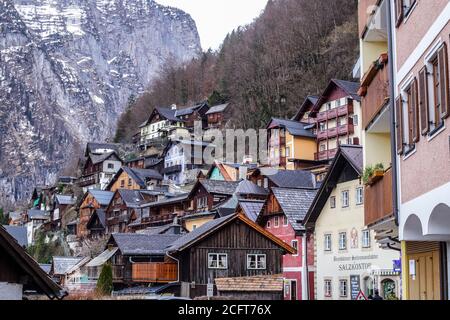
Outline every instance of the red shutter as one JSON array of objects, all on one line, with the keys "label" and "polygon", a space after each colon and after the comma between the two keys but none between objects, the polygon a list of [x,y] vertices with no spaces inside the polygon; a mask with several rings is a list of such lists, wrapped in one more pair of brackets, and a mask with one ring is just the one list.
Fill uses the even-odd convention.
[{"label": "red shutter", "polygon": [[445,42],[438,52],[438,59],[440,76],[441,100],[441,118],[444,119],[449,116],[449,80],[448,59],[447,46]]},{"label": "red shutter", "polygon": [[397,148],[397,152],[399,155],[403,154],[404,149],[403,146],[404,146],[403,141],[403,111],[402,113],[403,102],[401,96],[399,96],[396,100],[395,104],[396,106],[396,132]]},{"label": "red shutter", "polygon": [[420,123],[421,131],[422,135],[426,135],[429,131],[430,128],[429,123],[429,108],[428,103],[429,99],[428,92],[428,81],[427,68],[425,67],[419,71],[419,103]]},{"label": "red shutter", "polygon": [[396,14],[396,27],[399,27],[402,21],[403,21],[404,11],[403,0],[395,0]]},{"label": "red shutter", "polygon": [[419,117],[418,96],[418,88],[417,79],[415,78],[412,85],[411,92],[412,99],[411,104],[412,128],[411,133],[412,131],[412,142],[415,143],[419,142],[420,138]]}]

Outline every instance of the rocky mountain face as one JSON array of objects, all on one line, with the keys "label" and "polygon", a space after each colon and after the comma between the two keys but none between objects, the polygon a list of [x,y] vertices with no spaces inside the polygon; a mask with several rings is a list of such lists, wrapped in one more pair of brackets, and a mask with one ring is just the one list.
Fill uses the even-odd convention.
[{"label": "rocky mountain face", "polygon": [[53,183],[60,169],[78,160],[79,151],[88,140],[102,141],[111,136],[114,131],[117,119],[126,106],[130,97],[142,93],[166,62],[177,63],[189,60],[201,53],[200,41],[195,23],[189,15],[177,9],[162,6],[151,0],[0,0],[0,203],[26,199],[34,186]]}]

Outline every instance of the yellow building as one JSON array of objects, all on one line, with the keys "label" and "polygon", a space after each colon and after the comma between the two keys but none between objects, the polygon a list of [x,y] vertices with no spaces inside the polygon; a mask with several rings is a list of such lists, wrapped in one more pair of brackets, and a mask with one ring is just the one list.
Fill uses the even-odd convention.
[{"label": "yellow building", "polygon": [[294,170],[296,169],[296,163],[313,163],[315,160],[315,154],[317,150],[316,136],[313,131],[316,125],[290,120],[273,118],[267,126],[268,132],[268,159],[270,166],[277,167],[281,169]]}]

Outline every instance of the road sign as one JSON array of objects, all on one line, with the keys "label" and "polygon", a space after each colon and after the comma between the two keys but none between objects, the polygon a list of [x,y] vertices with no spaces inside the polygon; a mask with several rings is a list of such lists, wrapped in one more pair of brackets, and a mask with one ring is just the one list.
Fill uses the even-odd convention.
[{"label": "road sign", "polygon": [[361,290],[358,295],[357,294],[356,300],[367,300],[367,299],[362,290]]}]

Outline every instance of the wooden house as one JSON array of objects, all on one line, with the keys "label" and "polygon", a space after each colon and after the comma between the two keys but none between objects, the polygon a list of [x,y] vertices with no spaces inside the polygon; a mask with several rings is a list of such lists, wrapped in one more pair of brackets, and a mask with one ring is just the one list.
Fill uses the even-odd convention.
[{"label": "wooden house", "polygon": [[209,170],[206,176],[207,179],[213,180],[234,181],[238,181],[242,179],[246,179],[248,172],[256,169],[258,164],[245,164],[221,162],[216,160]]},{"label": "wooden house", "polygon": [[206,295],[208,282],[216,287],[215,278],[233,278],[280,274],[282,270],[282,256],[287,253],[295,253],[294,249],[244,216],[235,214],[211,221],[194,230],[175,241],[167,250],[169,255],[174,257],[178,260],[179,280],[181,287],[181,296],[193,298]]},{"label": "wooden house", "polygon": [[315,175],[309,171],[303,170],[280,170],[267,167],[261,167],[251,172],[248,179],[257,185],[266,189],[270,189],[274,187],[287,188],[316,188],[317,184],[317,180]]},{"label": "wooden house", "polygon": [[109,191],[95,190],[88,190],[85,194],[81,201],[79,209],[79,221],[77,227],[77,235],[79,238],[83,238],[89,235],[87,225],[92,215],[96,209],[105,209],[110,203],[114,193]]},{"label": "wooden house", "polygon": [[156,187],[160,186],[163,179],[163,176],[158,172],[152,169],[142,169],[138,168],[122,167],[115,175],[111,180],[105,190],[115,192],[119,189],[138,190],[154,189]]},{"label": "wooden house", "polygon": [[65,287],[69,279],[69,275],[74,271],[81,268],[83,266],[90,260],[90,258],[82,257],[67,257],[53,256],[49,274],[57,283],[63,287]]},{"label": "wooden house", "polygon": [[76,204],[76,198],[72,195],[65,195],[55,194],[52,207],[51,216],[52,228],[55,229],[60,229],[61,225],[61,219],[65,213],[67,209],[68,209]]},{"label": "wooden house", "polygon": [[227,126],[228,122],[231,118],[230,103],[225,103],[227,104],[223,104],[211,107],[206,113],[207,118],[208,128],[213,129],[223,129]]},{"label": "wooden house", "polygon": [[106,232],[110,234],[113,233],[123,233],[128,232],[128,225],[138,218],[138,214],[137,209],[143,204],[156,201],[157,197],[152,192],[147,193],[144,191],[136,190],[118,189],[114,194],[105,211]]},{"label": "wooden house", "polygon": [[196,121],[202,123],[202,127],[205,128],[207,127],[207,119],[206,114],[209,109],[208,102],[203,102],[193,106],[185,108],[179,108],[176,113],[176,116],[180,119],[185,122],[185,127],[191,129],[193,128]]},{"label": "wooden house", "polygon": [[86,226],[87,230],[88,230],[89,238],[94,239],[99,239],[103,237],[106,233],[107,226],[106,223],[106,216],[105,209],[100,209],[100,208],[94,210]]},{"label": "wooden house", "polygon": [[24,291],[32,291],[38,294],[44,294],[50,299],[61,299],[68,294],[62,288],[53,281],[50,278],[34,259],[29,256],[21,245],[7,232],[5,228],[0,225],[0,300],[22,300]]}]

